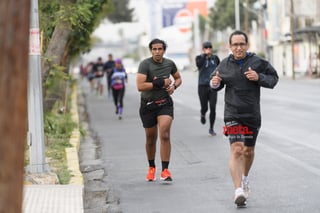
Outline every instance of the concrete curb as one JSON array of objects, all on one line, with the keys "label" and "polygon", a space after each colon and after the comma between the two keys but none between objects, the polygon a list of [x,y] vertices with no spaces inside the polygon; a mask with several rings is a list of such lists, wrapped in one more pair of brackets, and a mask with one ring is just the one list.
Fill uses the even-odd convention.
[{"label": "concrete curb", "polygon": [[70,171],[72,176],[70,180],[69,184],[74,185],[82,185],[84,184],[82,172],[81,174],[80,170],[78,154],[78,153],[80,145],[80,138],[81,136],[79,128],[79,119],[77,101],[77,85],[75,84],[72,89],[71,102],[72,107],[70,112],[71,112],[72,119],[77,125],[77,126],[73,131],[70,138],[70,144],[73,146],[65,149],[66,153],[68,168]]}]

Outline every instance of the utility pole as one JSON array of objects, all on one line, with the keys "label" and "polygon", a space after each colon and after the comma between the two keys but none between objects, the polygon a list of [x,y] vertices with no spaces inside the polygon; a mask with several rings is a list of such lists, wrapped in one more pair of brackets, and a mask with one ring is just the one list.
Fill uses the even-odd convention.
[{"label": "utility pole", "polygon": [[0,133],[1,137],[0,146],[0,212],[13,213],[17,213],[22,212],[22,210],[24,162],[25,142],[27,130],[27,82],[28,72],[27,74],[28,60],[29,34],[30,0],[16,0],[13,4],[12,0],[1,0],[0,9],[0,48],[1,50],[0,59]]},{"label": "utility pole", "polygon": [[30,38],[29,61],[29,71],[28,94],[28,122],[29,126],[28,137],[28,141],[30,152],[30,163],[27,169],[29,173],[44,173],[46,170],[44,142],[43,114],[42,87],[40,57],[40,38],[39,23],[38,4],[38,0],[31,0],[30,28]]},{"label": "utility pole", "polygon": [[194,9],[194,39],[194,50],[193,48],[194,53],[193,56],[195,57],[196,54],[200,52],[201,52],[201,42],[200,37],[199,20],[199,13],[197,9]]},{"label": "utility pole", "polygon": [[292,53],[291,51],[292,57],[292,79],[295,80],[295,75],[294,64],[295,66],[294,59],[294,5],[293,0],[291,0],[290,5],[290,23],[291,39],[291,49]]},{"label": "utility pole", "polygon": [[239,4],[239,0],[235,0],[235,24],[236,30],[240,30],[240,17]]},{"label": "utility pole", "polygon": [[[244,12],[244,29],[245,33],[249,34],[249,21],[248,12]],[[247,3],[249,3],[248,0],[245,0],[245,4],[247,8],[249,4]]]}]

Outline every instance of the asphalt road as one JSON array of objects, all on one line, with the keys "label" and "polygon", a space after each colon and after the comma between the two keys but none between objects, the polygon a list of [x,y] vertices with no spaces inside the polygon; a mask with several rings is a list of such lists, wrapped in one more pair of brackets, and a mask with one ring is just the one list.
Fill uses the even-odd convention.
[{"label": "asphalt road", "polygon": [[[87,88],[87,106],[91,127],[99,136],[101,143],[101,154],[106,172],[106,178],[115,192],[114,196],[120,197],[120,207],[124,213],[206,213],[211,212],[224,213],[244,211],[249,213],[280,212],[296,213],[301,212],[320,212],[318,203],[320,192],[320,146],[319,142],[320,134],[320,80],[291,80],[281,79],[275,89],[262,89],[262,126],[257,142],[255,160],[250,175],[251,192],[247,208],[243,209],[237,209],[233,202],[234,189],[229,175],[228,164],[229,148],[228,139],[222,135],[223,119],[223,90],[219,94],[217,108],[217,116],[215,129],[219,135],[212,137],[208,136],[208,124],[204,125],[200,124],[200,111],[197,93],[197,72],[182,72],[183,85],[175,91],[173,98],[175,102],[175,117],[171,131],[172,151],[170,169],[174,180],[172,184],[160,184],[159,179],[160,172],[157,173],[157,182],[146,182],[145,177],[148,166],[146,158],[144,145],[145,141],[144,132],[138,113],[139,103],[139,94],[136,89],[134,74],[130,74],[124,101],[124,115],[122,120],[118,120],[112,101],[106,94],[99,98],[88,90],[89,86],[86,81],[82,82],[83,88]],[[161,165],[159,155],[159,150],[157,150],[156,164],[160,171]]]}]

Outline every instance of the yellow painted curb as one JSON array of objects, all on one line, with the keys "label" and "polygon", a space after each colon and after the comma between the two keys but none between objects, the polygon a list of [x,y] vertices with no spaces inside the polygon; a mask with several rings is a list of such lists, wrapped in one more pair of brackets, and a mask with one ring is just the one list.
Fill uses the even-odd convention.
[{"label": "yellow painted curb", "polygon": [[[66,153],[68,168],[71,174],[71,178],[70,179],[69,184],[82,185],[83,185],[83,176],[81,172],[80,171],[78,153],[80,145],[80,139],[81,135],[79,129],[79,127],[77,126],[73,131],[70,138],[70,144],[73,146],[65,149]],[[71,103],[72,107],[71,110],[71,115],[73,120],[78,126],[79,124],[79,118],[77,104],[77,85],[75,84],[72,89],[72,96],[71,94],[72,99]]]}]

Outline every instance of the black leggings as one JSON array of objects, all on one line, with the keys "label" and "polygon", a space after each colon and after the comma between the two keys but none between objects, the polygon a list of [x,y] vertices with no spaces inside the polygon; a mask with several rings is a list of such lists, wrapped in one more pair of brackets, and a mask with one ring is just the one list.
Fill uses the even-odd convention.
[{"label": "black leggings", "polygon": [[112,89],[113,98],[115,106],[118,107],[116,106],[120,107],[123,107],[123,100],[125,92],[125,88],[118,90]]},{"label": "black leggings", "polygon": [[214,122],[215,124],[216,112],[217,95],[217,91],[213,90],[209,85],[199,85],[198,88],[198,94],[200,102],[201,107],[200,111],[201,115],[205,115],[208,110],[208,101],[209,103],[210,109],[210,113],[209,117],[210,121],[210,128],[213,128]]}]

